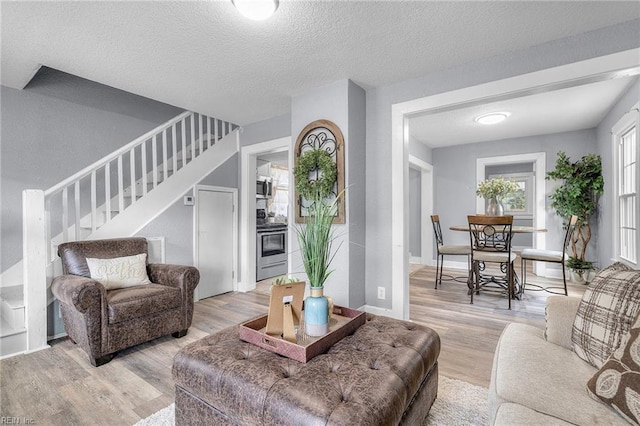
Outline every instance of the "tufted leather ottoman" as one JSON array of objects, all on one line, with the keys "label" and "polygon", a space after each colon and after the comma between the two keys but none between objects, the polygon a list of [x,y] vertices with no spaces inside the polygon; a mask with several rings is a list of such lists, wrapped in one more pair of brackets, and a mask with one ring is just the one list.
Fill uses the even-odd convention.
[{"label": "tufted leather ottoman", "polygon": [[238,339],[238,326],[225,329],[188,345],[175,356],[173,367],[173,377],[176,385],[175,404],[176,425],[216,424],[235,425],[291,424],[300,425],[372,425],[421,424],[436,397],[438,380],[437,361],[440,350],[440,339],[436,332],[426,327],[381,316],[367,315],[367,322],[353,334],[339,341],[325,354],[317,356],[305,364],[280,356]]}]

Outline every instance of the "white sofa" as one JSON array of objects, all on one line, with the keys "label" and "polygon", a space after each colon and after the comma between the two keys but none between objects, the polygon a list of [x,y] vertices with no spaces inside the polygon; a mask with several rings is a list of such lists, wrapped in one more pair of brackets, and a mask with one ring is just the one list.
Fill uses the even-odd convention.
[{"label": "white sofa", "polygon": [[561,296],[550,296],[547,301],[546,314],[546,331],[524,324],[512,323],[506,327],[499,341],[495,354],[489,391],[489,408],[490,424],[495,425],[629,425],[626,421],[613,410],[590,397],[585,384],[598,370],[581,359],[572,350],[571,336],[574,319],[580,302],[580,298]]}]

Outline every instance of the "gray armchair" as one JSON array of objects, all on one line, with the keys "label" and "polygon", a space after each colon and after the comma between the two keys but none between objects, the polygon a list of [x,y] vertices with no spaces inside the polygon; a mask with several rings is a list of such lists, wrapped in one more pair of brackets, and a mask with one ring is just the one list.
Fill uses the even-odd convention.
[{"label": "gray armchair", "polygon": [[65,328],[70,338],[88,354],[92,365],[99,366],[110,361],[118,351],[169,334],[178,338],[185,335],[192,321],[194,291],[201,277],[195,267],[163,264],[147,264],[147,274],[151,283],[109,290],[101,283],[91,278],[87,258],[109,259],[147,253],[147,240],[143,238],[124,238],[118,239],[72,242],[61,244],[57,250],[62,261],[63,275],[55,278],[50,289],[59,300]]}]

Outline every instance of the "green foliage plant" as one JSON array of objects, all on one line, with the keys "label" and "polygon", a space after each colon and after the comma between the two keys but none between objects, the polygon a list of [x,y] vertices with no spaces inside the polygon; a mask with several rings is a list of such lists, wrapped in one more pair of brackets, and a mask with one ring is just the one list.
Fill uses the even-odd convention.
[{"label": "green foliage plant", "polygon": [[[325,199],[330,195],[336,181],[337,173],[337,168],[333,159],[325,150],[319,149],[313,149],[303,153],[297,160],[294,170],[294,177],[298,193],[304,198],[308,200]],[[310,174],[317,172],[317,179],[313,180],[309,179]]]},{"label": "green foliage plant", "polygon": [[311,287],[322,287],[331,273],[330,266],[339,248],[332,252],[333,241],[335,240],[335,234],[332,225],[337,212],[338,202],[345,192],[343,191],[328,205],[324,199],[316,198],[308,209],[308,214],[305,224],[297,227],[296,231],[301,251],[304,268],[306,273]]},{"label": "green foliage plant", "polygon": [[585,260],[586,249],[592,235],[590,224],[590,219],[597,209],[599,197],[604,193],[604,179],[602,173],[601,156],[591,153],[584,156],[579,160],[573,163],[563,151],[558,151],[555,169],[547,173],[546,180],[557,180],[561,182],[554,190],[550,197],[552,201],[551,205],[556,211],[567,223],[573,214],[579,217],[570,243],[572,255],[567,263],[568,268],[578,271],[592,268],[591,263]]},{"label": "green foliage plant", "polygon": [[[333,158],[323,149],[312,149],[302,154],[297,160],[294,170],[295,187],[298,193],[311,204],[307,209],[306,223],[296,228],[296,232],[302,256],[304,268],[311,287],[322,287],[331,273],[330,266],[337,251],[333,252],[332,248],[335,235],[332,225],[337,212],[340,199],[345,195],[342,190],[333,201],[329,202],[337,177],[337,168]],[[311,179],[315,172],[315,180]]]}]

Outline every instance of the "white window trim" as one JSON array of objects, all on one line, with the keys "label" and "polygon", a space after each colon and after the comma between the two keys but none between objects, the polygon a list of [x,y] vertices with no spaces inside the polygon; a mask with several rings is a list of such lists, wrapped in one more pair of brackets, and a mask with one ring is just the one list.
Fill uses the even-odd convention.
[{"label": "white window trim", "polygon": [[[620,257],[619,236],[619,187],[620,183],[619,162],[619,140],[628,130],[634,126],[636,127],[636,142],[640,141],[640,102],[634,105],[612,128],[612,151],[613,179],[612,211],[613,213],[612,227],[613,243],[613,256],[612,261],[619,261],[626,264],[631,267],[637,268],[639,263],[638,254],[640,254],[640,227],[637,227],[636,234],[636,264]],[[636,213],[640,216],[640,173],[636,173]],[[637,146],[636,151],[636,162],[640,165],[640,150]],[[636,224],[640,221],[640,217],[636,217]]]}]

